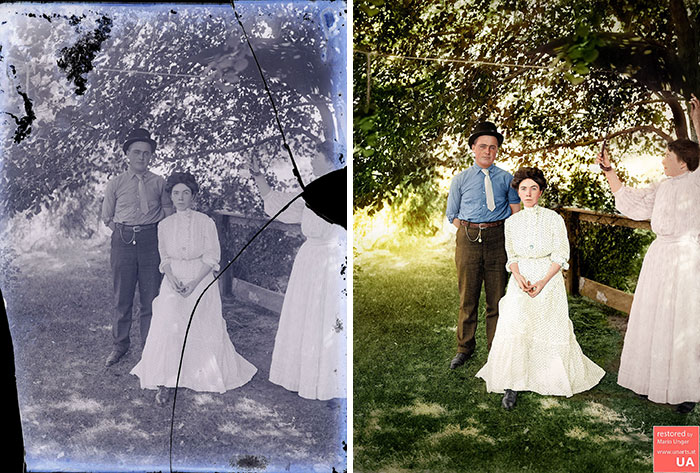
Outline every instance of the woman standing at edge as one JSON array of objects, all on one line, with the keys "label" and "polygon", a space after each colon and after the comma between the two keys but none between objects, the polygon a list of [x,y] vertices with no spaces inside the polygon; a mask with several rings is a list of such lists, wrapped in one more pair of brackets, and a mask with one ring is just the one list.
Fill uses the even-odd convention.
[{"label": "woman standing at edge", "polygon": [[[321,218],[299,198],[277,218],[284,223],[301,223],[301,230],[306,239],[296,254],[284,299],[271,360],[269,381],[296,393],[303,398],[329,401],[333,399],[346,398],[346,348],[345,285],[343,271],[346,255],[346,229]],[[259,168],[259,163],[255,159],[251,164],[251,175],[257,184],[267,215],[273,215],[294,197],[294,193],[276,191],[272,190]],[[334,170],[332,142],[323,142],[320,150],[311,157],[313,176],[318,178]]]},{"label": "woman standing at edge", "polygon": [[[611,165],[606,151],[598,155],[596,162],[604,166],[604,172],[614,196],[617,210],[633,220],[651,219],[651,226],[656,236],[646,253],[635,292],[621,356],[617,383],[654,402],[676,404],[676,412],[684,414],[689,413],[700,399],[700,281],[700,220],[697,213],[700,208],[700,172],[696,172],[700,155],[698,144],[688,139],[679,139],[669,143],[662,162],[667,178],[648,188],[636,189],[623,185]],[[696,132],[700,137],[700,103],[694,94],[691,103],[691,116]]]}]

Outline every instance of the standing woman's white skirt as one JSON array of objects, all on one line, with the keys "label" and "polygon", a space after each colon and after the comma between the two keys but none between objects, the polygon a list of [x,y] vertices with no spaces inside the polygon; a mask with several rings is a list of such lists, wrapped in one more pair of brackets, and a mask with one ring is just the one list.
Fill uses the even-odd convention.
[{"label": "standing woman's white skirt", "polygon": [[[290,223],[301,222],[302,233],[307,238],[296,255],[285,295],[273,351],[269,377],[270,381],[298,394],[303,398],[323,400],[346,397],[346,321],[345,310],[346,292],[345,275],[346,253],[346,231],[342,227],[330,223],[319,217],[299,199],[280,216],[280,220]],[[294,196],[286,193],[272,192],[264,197],[267,214],[274,214]]]}]

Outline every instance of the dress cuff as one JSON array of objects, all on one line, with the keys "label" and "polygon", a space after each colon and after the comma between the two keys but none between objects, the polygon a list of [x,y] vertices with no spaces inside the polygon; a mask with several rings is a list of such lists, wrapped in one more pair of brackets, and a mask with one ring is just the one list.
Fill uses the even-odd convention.
[{"label": "dress cuff", "polygon": [[560,265],[562,270],[568,270],[569,266],[568,261],[562,257],[552,255],[550,259],[553,262]]},{"label": "dress cuff", "polygon": [[202,262],[207,265],[211,266],[213,271],[218,271],[220,267],[218,261],[216,261],[212,258],[202,257]]},{"label": "dress cuff", "polygon": [[160,273],[165,274],[164,270],[165,266],[170,264],[171,258],[167,258],[165,259],[161,259],[161,261],[159,265],[159,269]]}]

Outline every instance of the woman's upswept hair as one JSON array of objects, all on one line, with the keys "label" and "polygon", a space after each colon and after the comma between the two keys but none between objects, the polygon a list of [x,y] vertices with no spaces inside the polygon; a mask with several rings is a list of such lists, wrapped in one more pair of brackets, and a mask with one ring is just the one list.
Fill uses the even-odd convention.
[{"label": "woman's upswept hair", "polygon": [[535,167],[522,167],[515,172],[513,179],[510,186],[517,190],[521,182],[527,179],[531,179],[537,183],[540,189],[540,191],[544,191],[547,185],[547,182],[542,171]]},{"label": "woman's upswept hair", "polygon": [[192,191],[192,195],[196,195],[199,191],[199,187],[194,177],[191,173],[187,172],[173,172],[166,180],[165,190],[169,194],[171,193],[174,186],[180,183],[184,184]]}]

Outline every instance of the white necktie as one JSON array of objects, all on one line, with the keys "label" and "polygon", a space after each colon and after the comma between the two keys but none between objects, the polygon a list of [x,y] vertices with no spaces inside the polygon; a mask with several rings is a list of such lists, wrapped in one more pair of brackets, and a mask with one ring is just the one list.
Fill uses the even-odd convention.
[{"label": "white necktie", "polygon": [[140,206],[141,211],[144,215],[148,213],[149,209],[148,203],[145,186],[143,179],[143,176],[136,175],[138,182],[138,190]]},{"label": "white necktie", "polygon": [[495,203],[492,185],[489,175],[488,169],[481,169],[485,176],[484,179],[484,184],[486,195],[487,208],[492,211],[496,208]]}]

